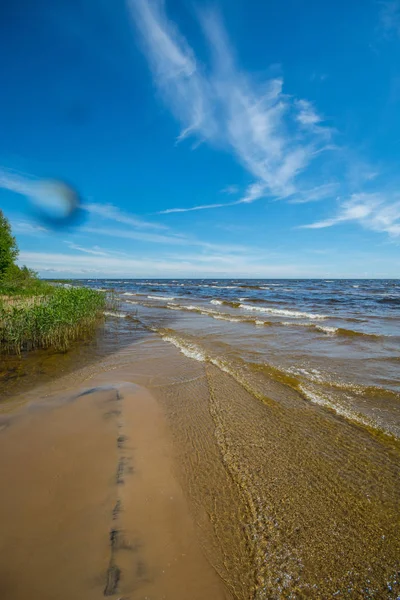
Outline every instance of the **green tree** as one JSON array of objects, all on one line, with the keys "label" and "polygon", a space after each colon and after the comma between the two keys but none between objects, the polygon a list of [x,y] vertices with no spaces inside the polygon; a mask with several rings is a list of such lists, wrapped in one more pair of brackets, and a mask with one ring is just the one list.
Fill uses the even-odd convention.
[{"label": "green tree", "polygon": [[15,237],[12,234],[10,224],[0,209],[0,279],[2,279],[7,271],[13,266],[18,255],[18,249]]}]

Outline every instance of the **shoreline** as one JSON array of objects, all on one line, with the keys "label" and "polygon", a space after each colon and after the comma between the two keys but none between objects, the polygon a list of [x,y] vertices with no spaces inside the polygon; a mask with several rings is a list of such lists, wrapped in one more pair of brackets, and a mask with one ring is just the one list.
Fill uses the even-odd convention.
[{"label": "shoreline", "polygon": [[111,373],[96,373],[90,380],[90,386],[70,386],[50,400],[28,404],[11,417],[0,433],[0,475],[4,488],[0,499],[1,529],[0,558],[3,574],[0,590],[9,600],[24,600],[34,592],[39,597],[55,597],[68,600],[72,597],[98,598],[104,596],[129,598],[158,597],[201,600],[205,597],[227,599],[220,580],[204,557],[196,537],[195,528],[183,492],[174,474],[173,452],[163,415],[149,391],[132,383],[121,383],[126,375],[123,370]]},{"label": "shoreline", "polygon": [[[92,527],[102,529],[102,559],[97,559],[97,593],[84,582],[81,588],[100,597],[106,588],[108,571],[110,591],[118,577],[138,590],[121,596],[130,600],[142,599],[141,586],[151,585],[144,576],[131,583],[133,550],[122,549],[114,568],[110,568],[110,553],[114,544],[125,547],[128,543],[110,530],[110,519],[120,500],[131,507],[120,516],[125,519],[117,528],[129,532],[143,524],[142,536],[149,550],[147,564],[160,564],[157,542],[167,530],[176,540],[183,525],[165,509],[151,510],[147,503],[138,506],[139,454],[143,449],[141,472],[149,472],[155,505],[161,498],[159,485],[167,473],[179,488],[187,520],[188,538],[202,556],[195,560],[191,577],[206,582],[217,592],[201,592],[197,599],[223,597],[244,600],[306,594],[312,598],[329,597],[338,590],[352,589],[353,597],[367,597],[370,589],[376,598],[396,598],[390,587],[398,593],[395,572],[400,550],[397,533],[400,522],[398,506],[400,496],[398,448],[383,443],[364,428],[352,424],[321,407],[305,401],[295,390],[271,380],[266,404],[246,383],[242,384],[215,365],[189,358],[152,331],[96,362],[14,398],[2,405],[1,454],[9,482],[4,499],[15,510],[18,504],[9,500],[14,488],[21,513],[28,511],[23,501],[37,483],[31,479],[24,491],[19,485],[26,467],[13,468],[14,447],[27,454],[39,470],[51,468],[51,456],[43,452],[39,461],[37,442],[45,445],[54,429],[54,444],[59,438],[48,414],[70,414],[71,433],[75,423],[87,421],[87,444],[99,437],[112,440],[112,468],[107,466],[109,498],[106,513]],[[180,568],[178,560],[166,598],[177,599],[190,567]],[[75,453],[75,446],[57,463],[60,474],[70,465],[72,474],[81,459]],[[142,410],[133,391],[138,384],[153,398]],[[106,401],[114,414],[106,418],[93,406]],[[37,426],[26,426],[26,436],[16,434],[20,422],[33,419]],[[101,498],[106,488],[101,484],[98,493],[87,493],[88,499]],[[85,466],[90,474],[92,464],[103,466],[103,459],[93,459]],[[125,484],[116,484],[116,477],[128,469]],[[65,494],[72,493],[75,477],[70,478]],[[160,423],[163,435],[154,434],[154,421]],[[127,459],[132,448],[132,460],[119,462],[118,451]],[[201,575],[193,575],[199,563],[205,565]],[[47,489],[44,481],[37,482],[39,492]],[[112,434],[100,435],[112,423]],[[24,548],[26,535],[23,530],[19,535]],[[46,549],[43,545],[42,564],[46,564]],[[81,543],[78,533],[70,546]],[[56,544],[65,542],[61,531]],[[22,600],[22,596],[7,595],[13,600]],[[6,441],[15,435],[15,446]],[[114,493],[120,488],[123,493],[119,499]],[[59,578],[54,567],[54,586]],[[74,400],[79,390],[86,393]],[[119,389],[124,399],[116,400]],[[62,514],[58,507],[53,514]],[[99,386],[103,389],[88,393]]]}]

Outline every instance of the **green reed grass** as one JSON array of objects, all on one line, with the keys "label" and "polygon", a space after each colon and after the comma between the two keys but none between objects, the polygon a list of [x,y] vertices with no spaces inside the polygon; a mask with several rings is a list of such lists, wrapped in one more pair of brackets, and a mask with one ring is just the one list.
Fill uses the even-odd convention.
[{"label": "green reed grass", "polygon": [[106,294],[91,289],[72,287],[68,288],[56,287],[44,283],[35,287],[33,293],[25,293],[9,295],[6,290],[0,289],[0,352],[13,353],[19,353],[23,350],[29,350],[37,348],[53,348],[57,350],[66,350],[73,341],[81,338],[93,331],[99,320],[103,318],[103,312],[107,304]]}]

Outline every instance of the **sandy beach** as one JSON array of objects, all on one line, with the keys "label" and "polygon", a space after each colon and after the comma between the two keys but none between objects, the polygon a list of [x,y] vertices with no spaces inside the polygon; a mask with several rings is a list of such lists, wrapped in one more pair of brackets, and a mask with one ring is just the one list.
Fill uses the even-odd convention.
[{"label": "sandy beach", "polygon": [[271,380],[268,389],[256,373],[228,374],[213,364],[183,355],[175,346],[151,332],[137,342],[87,366],[7,400],[2,406],[0,441],[1,597],[12,600],[65,598],[182,599],[205,599],[329,598],[339,591],[346,598],[393,598],[398,590],[396,574],[399,554],[399,444],[376,435],[315,404],[311,404],[287,386]]},{"label": "sandy beach", "polygon": [[1,526],[0,553],[0,596],[9,600],[86,598],[94,600],[106,596],[117,598],[173,598],[180,599],[227,598],[220,579],[205,558],[196,535],[195,525],[181,487],[174,473],[173,450],[164,417],[154,397],[144,388],[126,381],[126,373],[119,371],[91,378],[90,386],[61,388],[60,393],[48,400],[27,405],[3,419],[0,437],[0,478],[2,485],[0,504]]}]

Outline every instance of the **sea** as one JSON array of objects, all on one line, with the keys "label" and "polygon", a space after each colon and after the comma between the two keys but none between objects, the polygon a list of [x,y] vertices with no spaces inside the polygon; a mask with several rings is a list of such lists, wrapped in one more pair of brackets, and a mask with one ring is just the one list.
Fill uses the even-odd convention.
[{"label": "sea", "polygon": [[85,280],[78,283],[98,289],[113,289],[120,302],[119,317],[135,316],[146,326],[180,349],[182,353],[195,360],[211,361],[234,374],[245,368],[256,370],[268,380],[277,380],[295,388],[310,402],[319,404],[351,420],[396,436],[400,436],[400,280],[383,280],[205,279]]}]

